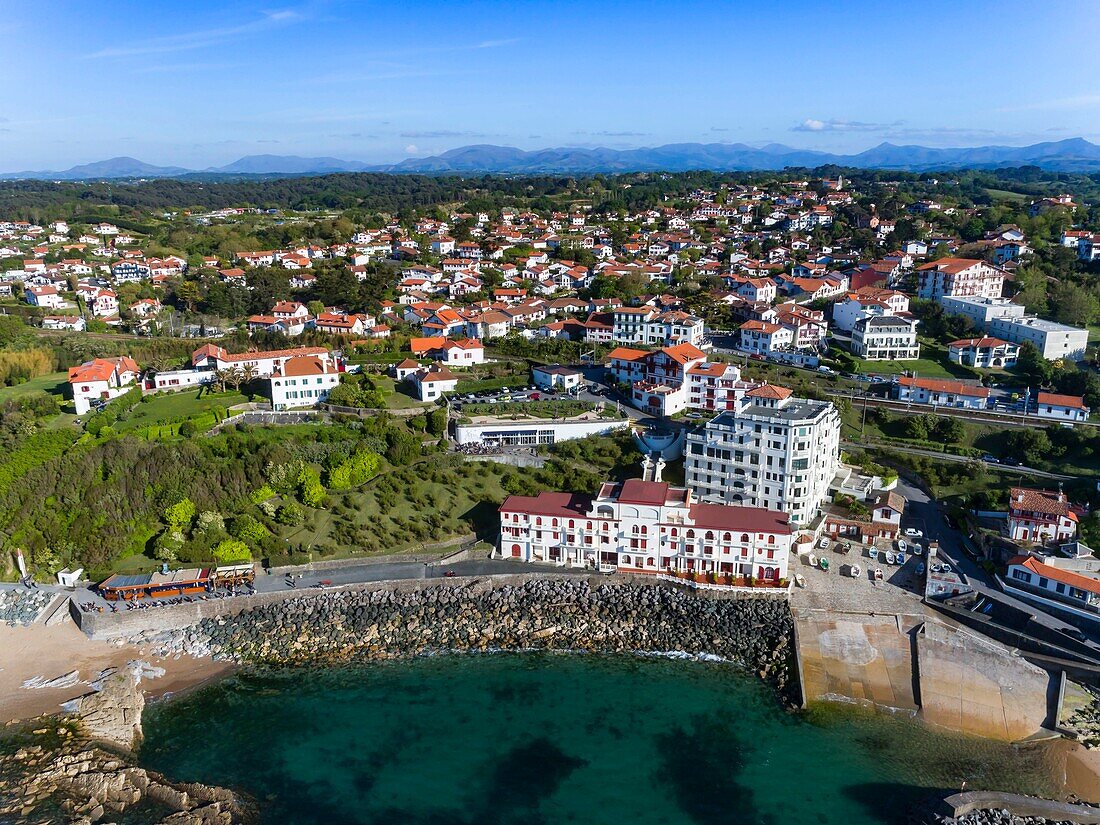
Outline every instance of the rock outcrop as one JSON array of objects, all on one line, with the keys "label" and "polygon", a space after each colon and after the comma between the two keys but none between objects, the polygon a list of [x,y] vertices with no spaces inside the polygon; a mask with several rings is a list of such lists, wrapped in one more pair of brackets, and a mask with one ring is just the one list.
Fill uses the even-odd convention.
[{"label": "rock outcrop", "polygon": [[91,742],[75,721],[39,720],[41,727],[8,733],[0,751],[0,822],[45,823],[79,823],[83,825],[125,817],[126,821],[183,825],[248,823],[256,820],[254,803],[228,790],[199,784],[171,782],[160,774],[135,766],[128,757],[112,753]]},{"label": "rock outcrop", "polygon": [[99,685],[99,689],[76,700],[73,704],[73,713],[90,739],[106,742],[129,751],[140,744],[142,736],[141,719],[145,704],[144,694],[138,689],[138,679],[132,670],[127,669],[104,678]]}]

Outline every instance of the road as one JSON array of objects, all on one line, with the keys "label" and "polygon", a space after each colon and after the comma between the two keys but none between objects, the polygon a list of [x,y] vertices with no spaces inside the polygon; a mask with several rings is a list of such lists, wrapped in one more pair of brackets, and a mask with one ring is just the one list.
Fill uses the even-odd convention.
[{"label": "road", "polygon": [[918,448],[906,447],[890,444],[881,444],[873,442],[854,442],[845,440],[841,442],[842,447],[855,449],[888,450],[908,454],[922,456],[955,463],[966,463],[972,461],[979,461],[989,468],[1000,470],[1007,473],[1016,473],[1059,481],[1071,481],[1077,479],[1077,476],[1058,474],[1022,466],[1011,467],[999,462],[991,462],[976,458],[960,456]]},{"label": "road", "polygon": [[[906,515],[903,521],[903,527],[915,527],[924,533],[925,538],[939,542],[939,558],[947,561],[958,571],[964,574],[977,594],[987,596],[1033,615],[1036,622],[1054,630],[1060,630],[1070,625],[1066,619],[1044,612],[1035,605],[1019,600],[1003,592],[993,578],[965,551],[963,534],[949,527],[946,520],[944,509],[938,502],[932,500],[920,489],[899,478],[897,492],[907,499]],[[1100,645],[1096,649],[1100,654]]]},{"label": "road", "polygon": [[[564,568],[547,564],[531,564],[509,559],[496,559],[482,558],[445,563],[434,561],[427,563],[403,560],[383,561],[366,564],[352,564],[322,569],[315,569],[305,566],[294,568],[291,576],[278,572],[269,574],[261,570],[255,580],[255,591],[261,593],[287,592],[293,590],[309,591],[317,587],[346,585],[384,581],[442,579],[449,573],[459,576],[494,576],[540,572],[561,575],[587,575],[591,570]],[[40,585],[41,590],[69,595],[79,605],[95,604],[106,611],[112,606],[90,589],[82,588],[72,591],[57,585]],[[231,597],[228,593],[219,590],[218,598]],[[239,588],[237,593],[247,594],[247,588]],[[143,603],[155,604],[157,600],[147,599]],[[22,587],[22,585],[4,585],[10,587]]]}]

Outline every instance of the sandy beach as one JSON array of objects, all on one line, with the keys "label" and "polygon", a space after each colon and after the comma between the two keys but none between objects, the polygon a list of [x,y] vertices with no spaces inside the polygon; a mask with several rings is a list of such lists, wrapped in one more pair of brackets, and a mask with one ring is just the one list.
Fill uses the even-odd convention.
[{"label": "sandy beach", "polygon": [[[59,711],[60,704],[89,692],[88,683],[107,667],[123,667],[131,660],[138,659],[165,670],[163,677],[142,680],[142,687],[147,699],[180,692],[229,672],[233,665],[185,656],[165,658],[152,655],[144,646],[120,645],[88,639],[75,625],[67,623],[54,627],[35,625],[24,627],[0,626],[0,724]],[[70,687],[29,689],[23,687],[24,681],[38,677],[53,679],[73,671],[79,671],[79,681]]]}]

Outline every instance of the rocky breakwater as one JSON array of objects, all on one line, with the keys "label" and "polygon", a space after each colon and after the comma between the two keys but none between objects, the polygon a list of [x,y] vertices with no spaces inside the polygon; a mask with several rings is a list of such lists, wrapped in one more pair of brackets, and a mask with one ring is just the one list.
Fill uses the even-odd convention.
[{"label": "rocky breakwater", "polygon": [[792,651],[792,619],[786,601],[770,598],[720,598],[661,582],[608,583],[600,579],[538,579],[503,586],[484,580],[370,590],[332,591],[256,606],[232,616],[204,619],[186,628],[145,634],[134,640],[158,645],[163,653],[184,652],[258,664],[329,664],[449,651],[550,650],[597,652],[673,652],[714,656],[740,664],[785,690]]},{"label": "rocky breakwater", "polygon": [[18,626],[25,626],[34,622],[53,597],[51,592],[38,589],[25,589],[3,588],[0,592],[0,623]]},{"label": "rocky breakwater", "polygon": [[98,691],[76,701],[71,716],[39,719],[28,725],[10,728],[0,735],[0,822],[51,823],[87,823],[120,821],[182,825],[246,823],[256,819],[253,803],[226,789],[191,783],[178,783],[135,765],[128,752],[141,739],[140,719],[144,701],[133,674],[128,672],[109,677]]}]

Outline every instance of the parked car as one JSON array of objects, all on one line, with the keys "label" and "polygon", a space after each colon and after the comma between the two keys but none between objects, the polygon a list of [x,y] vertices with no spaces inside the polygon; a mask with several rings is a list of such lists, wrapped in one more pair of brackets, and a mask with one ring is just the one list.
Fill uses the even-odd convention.
[{"label": "parked car", "polygon": [[918,538],[923,537],[923,533],[921,530],[914,528],[906,528],[903,533],[908,537]]},{"label": "parked car", "polygon": [[988,453],[984,453],[981,458],[985,462],[995,464],[999,463],[998,458]]}]

